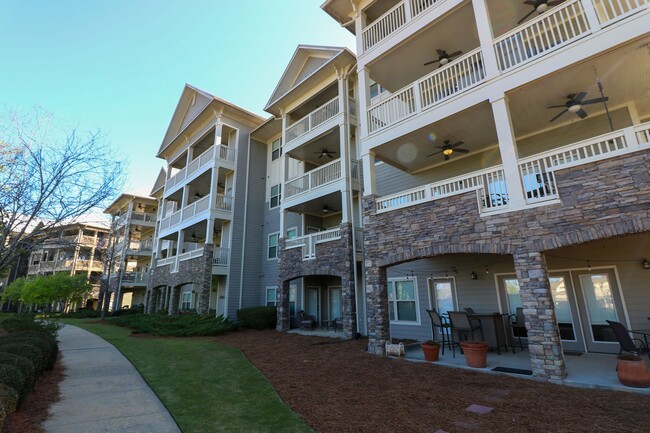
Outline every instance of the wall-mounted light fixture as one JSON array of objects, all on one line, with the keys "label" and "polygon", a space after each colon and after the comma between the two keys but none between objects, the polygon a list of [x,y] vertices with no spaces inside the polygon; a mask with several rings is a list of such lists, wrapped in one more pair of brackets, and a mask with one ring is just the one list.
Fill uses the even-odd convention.
[{"label": "wall-mounted light fixture", "polygon": [[477,280],[478,278],[478,276],[473,270],[470,274],[470,278],[473,280]]},{"label": "wall-mounted light fixture", "polygon": [[649,260],[644,258],[642,262],[642,265],[643,269],[650,269],[650,262]]}]

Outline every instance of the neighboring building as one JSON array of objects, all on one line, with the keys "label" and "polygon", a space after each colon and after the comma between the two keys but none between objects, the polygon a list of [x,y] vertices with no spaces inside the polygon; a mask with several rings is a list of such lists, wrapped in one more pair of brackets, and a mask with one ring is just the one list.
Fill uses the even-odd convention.
[{"label": "neighboring building", "polygon": [[110,242],[106,254],[106,266],[104,278],[108,279],[113,296],[112,309],[119,309],[123,307],[132,307],[144,304],[146,289],[152,257],[158,203],[154,198],[122,193],[104,212],[113,217],[110,235]]},{"label": "neighboring building", "polygon": [[288,330],[298,310],[303,310],[322,324],[337,321],[348,338],[364,326],[357,322],[358,300],[362,301],[362,247],[360,181],[357,146],[358,126],[357,121],[355,55],[345,48],[300,45],[297,49],[265,108],[276,120],[270,120],[252,134],[253,140],[266,149],[267,171],[265,210],[267,217],[264,235],[268,243],[262,261],[265,274],[277,274],[277,280],[267,280],[266,303],[271,304],[278,302],[278,330]]},{"label": "neighboring building", "polygon": [[[246,240],[245,229],[249,218],[257,218],[247,213],[247,178],[261,176],[249,163],[249,133],[263,122],[263,118],[187,84],[184,89],[156,157],[165,159],[167,166],[163,179],[158,178],[152,194],[158,198],[159,216],[154,244],[154,258],[149,278],[146,304],[149,312],[165,308],[171,315],[183,310],[192,310],[202,314],[215,313],[234,317],[236,310],[244,306],[243,294],[251,284],[259,294],[259,275],[251,275],[242,264],[249,254],[259,254],[259,247],[253,251],[246,251],[244,245]],[[257,298],[252,306],[259,305]]]},{"label": "neighboring building", "polygon": [[621,321],[630,329],[646,328],[650,301],[647,285],[649,271],[643,260],[650,256],[650,10],[647,1],[569,0],[550,8],[544,1],[535,10],[522,2],[499,0],[329,0],[321,7],[356,35],[360,133],[359,151],[363,161],[366,310],[370,352],[381,354],[389,337],[424,339],[432,337],[427,308],[442,312],[470,307],[481,313],[514,313],[517,307],[524,307],[533,375],[548,380],[561,380],[567,375],[563,350],[617,353],[620,347],[605,320]]},{"label": "neighboring building", "polygon": [[93,291],[84,299],[82,307],[95,308],[98,299],[99,289],[99,284],[103,269],[103,263],[109,231],[107,225],[84,223],[74,223],[50,228],[43,232],[45,240],[40,243],[38,247],[31,252],[27,272],[27,278],[38,275],[51,275],[55,273],[65,272],[74,275],[85,274],[93,284]]}]

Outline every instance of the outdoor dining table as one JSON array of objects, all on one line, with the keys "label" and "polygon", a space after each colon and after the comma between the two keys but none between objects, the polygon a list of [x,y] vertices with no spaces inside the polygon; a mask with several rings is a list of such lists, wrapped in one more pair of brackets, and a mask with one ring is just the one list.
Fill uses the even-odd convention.
[{"label": "outdoor dining table", "polygon": [[490,349],[496,349],[497,354],[501,355],[501,347],[505,347],[506,353],[508,352],[508,347],[512,345],[512,335],[509,328],[508,314],[496,313],[480,313],[468,314],[469,319],[480,319],[484,340],[487,342]]},{"label": "outdoor dining table", "polygon": [[646,347],[650,347],[649,342],[650,333],[650,329],[643,329],[639,330],[631,330],[632,334],[643,335],[644,340]]}]

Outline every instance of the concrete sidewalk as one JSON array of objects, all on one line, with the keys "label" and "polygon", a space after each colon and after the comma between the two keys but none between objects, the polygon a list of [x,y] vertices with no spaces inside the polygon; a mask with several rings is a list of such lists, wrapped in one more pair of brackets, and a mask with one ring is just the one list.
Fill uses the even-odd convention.
[{"label": "concrete sidewalk", "polygon": [[180,430],[167,410],[130,362],[113,346],[99,337],[75,326],[65,325],[59,332],[58,339],[66,376],[60,385],[61,400],[50,407],[48,420],[44,422],[43,427],[49,433],[108,433],[119,432],[142,433],[180,433]]}]

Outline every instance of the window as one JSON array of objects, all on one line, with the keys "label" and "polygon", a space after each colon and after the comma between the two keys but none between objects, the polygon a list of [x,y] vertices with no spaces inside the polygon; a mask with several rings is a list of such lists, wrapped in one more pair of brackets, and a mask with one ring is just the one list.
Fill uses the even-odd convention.
[{"label": "window", "polygon": [[191,309],[192,293],[190,292],[183,292],[181,296],[181,310],[187,310]]},{"label": "window", "polygon": [[281,184],[278,184],[271,187],[270,206],[270,208],[274,208],[280,205],[281,201]]},{"label": "window", "polygon": [[273,234],[269,235],[268,242],[268,253],[267,258],[270,259],[276,259],[278,256],[278,240],[279,236],[278,232]]},{"label": "window", "polygon": [[277,140],[273,141],[272,146],[272,153],[271,158],[272,156],[272,161],[277,160],[281,155],[281,140],[279,137]]},{"label": "window", "polygon": [[417,315],[418,306],[415,281],[411,279],[393,280],[388,282],[389,312],[391,322],[405,322],[418,323],[418,313]]},{"label": "window", "polygon": [[296,238],[298,232],[296,227],[292,227],[294,228],[287,229],[286,238],[289,239]]},{"label": "window", "polygon": [[266,290],[266,305],[269,306],[275,306],[276,304],[276,288],[274,287],[268,287]]},{"label": "window", "polygon": [[290,316],[295,318],[296,314],[296,308],[297,288],[294,286],[290,286],[289,292],[289,296]]}]

